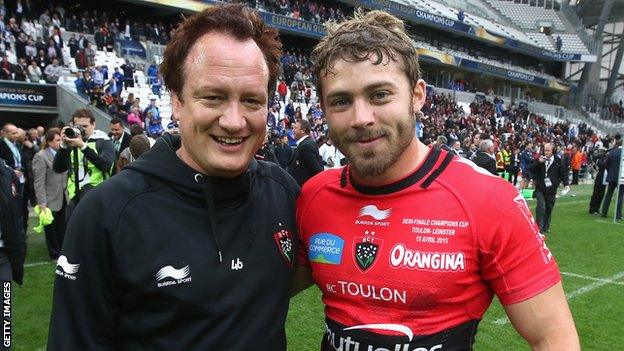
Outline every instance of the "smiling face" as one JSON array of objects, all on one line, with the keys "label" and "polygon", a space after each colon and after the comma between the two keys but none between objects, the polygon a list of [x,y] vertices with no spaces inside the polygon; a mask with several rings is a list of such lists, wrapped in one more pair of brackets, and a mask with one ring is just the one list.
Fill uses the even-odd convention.
[{"label": "smiling face", "polygon": [[391,60],[380,64],[373,64],[370,59],[359,62],[348,62],[341,59],[335,62],[331,72],[321,78],[324,109],[329,126],[330,136],[336,146],[350,161],[354,172],[362,179],[381,178],[390,174],[389,169],[402,169],[408,162],[400,157],[408,147],[416,148],[415,127],[415,111],[420,111],[425,99],[425,83],[421,79],[411,88],[407,77],[400,64]]},{"label": "smiling face", "polygon": [[181,95],[172,94],[173,114],[180,118],[180,130],[182,145],[178,152],[179,157],[197,171],[213,176],[232,177],[239,175],[246,170],[253,156],[265,140],[268,96],[267,91],[269,71],[263,55],[256,43],[250,39],[240,41],[226,34],[220,33],[207,33],[196,42],[189,53],[184,64],[185,80]]}]

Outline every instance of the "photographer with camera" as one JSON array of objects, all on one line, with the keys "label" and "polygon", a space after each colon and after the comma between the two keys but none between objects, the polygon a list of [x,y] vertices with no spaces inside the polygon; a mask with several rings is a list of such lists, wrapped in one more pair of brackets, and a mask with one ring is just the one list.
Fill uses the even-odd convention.
[{"label": "photographer with camera", "polygon": [[88,190],[100,184],[111,175],[111,171],[115,161],[115,149],[112,142],[106,133],[96,129],[95,117],[89,109],[78,109],[73,114],[71,120],[72,126],[64,127],[61,134],[62,144],[55,156],[53,163],[53,170],[58,173],[69,171],[67,189],[71,203],[71,209]]}]

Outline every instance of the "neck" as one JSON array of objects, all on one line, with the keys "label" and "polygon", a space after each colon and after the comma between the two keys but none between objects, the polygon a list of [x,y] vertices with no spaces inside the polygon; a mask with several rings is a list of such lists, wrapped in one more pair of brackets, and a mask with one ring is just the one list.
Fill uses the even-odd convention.
[{"label": "neck", "polygon": [[414,137],[411,142],[401,155],[397,161],[385,171],[381,174],[376,176],[361,176],[352,166],[350,169],[353,179],[359,184],[366,186],[382,186],[396,182],[406,177],[421,165],[422,162],[426,157],[430,149],[415,137]]}]

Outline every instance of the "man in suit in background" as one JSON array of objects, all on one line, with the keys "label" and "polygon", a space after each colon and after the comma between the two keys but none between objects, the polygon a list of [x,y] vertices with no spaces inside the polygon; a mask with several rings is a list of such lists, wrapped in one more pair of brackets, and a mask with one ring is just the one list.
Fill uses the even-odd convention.
[{"label": "man in suit in background", "polygon": [[123,123],[121,119],[117,117],[111,118],[110,127],[110,131],[109,136],[115,148],[116,160],[118,160],[120,154],[123,150],[129,146],[132,136],[128,133],[124,131]]},{"label": "man in suit in background", "polygon": [[[601,217],[607,217],[609,207],[613,194],[617,187],[620,176],[620,166],[622,151],[622,144],[621,135],[617,134],[615,137],[614,146],[608,153],[606,165],[608,188],[604,199]],[[623,219],[622,207],[624,199],[623,197],[624,193],[624,185],[620,184],[618,194],[616,212],[616,219]]]},{"label": "man in suit in background", "polygon": [[310,178],[324,169],[318,150],[314,141],[309,135],[311,130],[311,124],[306,120],[302,119],[295,124],[293,129],[297,140],[297,147],[291,160],[288,169],[288,171],[298,183],[301,187]]},{"label": "man in suit in background", "polygon": [[555,204],[557,191],[560,181],[565,185],[564,193],[569,192],[568,174],[568,170],[561,159],[554,154],[554,146],[550,143],[546,143],[543,148],[543,153],[536,162],[533,163],[532,170],[535,177],[535,190],[534,195],[537,201],[536,212],[536,217],[537,223],[542,233],[549,233],[550,229],[551,215]]},{"label": "man in suit in background", "polygon": [[494,145],[491,139],[483,139],[479,144],[479,149],[473,160],[476,165],[485,169],[494,175],[497,175],[496,165],[496,161],[494,155]]}]

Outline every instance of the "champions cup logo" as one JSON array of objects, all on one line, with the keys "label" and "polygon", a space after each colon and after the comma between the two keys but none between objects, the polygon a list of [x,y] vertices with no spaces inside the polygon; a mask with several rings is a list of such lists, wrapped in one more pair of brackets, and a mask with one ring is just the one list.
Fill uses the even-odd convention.
[{"label": "champions cup logo", "polygon": [[380,221],[381,220],[387,219],[391,214],[392,209],[382,210],[378,208],[374,205],[368,205],[366,206],[365,206],[360,209],[358,217],[362,217],[369,216],[376,220]]}]

